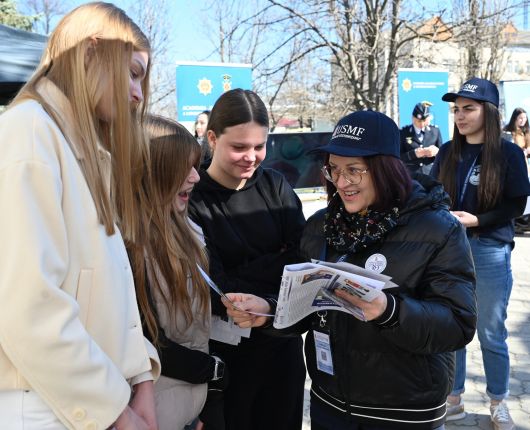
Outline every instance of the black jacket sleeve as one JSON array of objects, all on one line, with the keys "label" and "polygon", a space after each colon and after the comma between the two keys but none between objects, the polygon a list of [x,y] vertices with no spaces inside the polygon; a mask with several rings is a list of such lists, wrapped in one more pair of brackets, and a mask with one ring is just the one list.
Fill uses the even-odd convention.
[{"label": "black jacket sleeve", "polygon": [[514,198],[505,200],[493,210],[477,215],[479,223],[479,227],[483,227],[498,224],[502,224],[520,216],[523,214],[526,205],[527,197],[525,196],[524,196]]},{"label": "black jacket sleeve", "polygon": [[403,127],[400,131],[400,157],[402,161],[407,162],[413,161],[418,159],[417,155],[416,157],[415,147],[407,143],[407,139],[408,131],[411,125]]},{"label": "black jacket sleeve", "polygon": [[421,297],[401,296],[399,310],[399,324],[391,329],[381,331],[381,335],[391,342],[404,349],[414,353],[427,354],[456,350],[463,347],[472,340],[475,332],[477,314],[476,305],[474,268],[470,249],[463,228],[454,220],[445,241],[427,263],[421,282]]},{"label": "black jacket sleeve", "polygon": [[440,130],[437,128],[434,129],[437,131],[437,136],[435,144],[439,149],[443,144],[443,142]]}]

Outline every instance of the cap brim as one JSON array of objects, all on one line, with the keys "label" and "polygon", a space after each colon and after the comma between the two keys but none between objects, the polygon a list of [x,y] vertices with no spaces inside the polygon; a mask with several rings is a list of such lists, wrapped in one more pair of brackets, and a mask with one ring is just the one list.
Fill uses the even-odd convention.
[{"label": "cap brim", "polygon": [[366,150],[331,144],[329,144],[324,146],[316,148],[308,152],[309,154],[314,153],[326,153],[346,157],[360,157],[376,155],[381,154],[374,151]]},{"label": "cap brim", "polygon": [[477,101],[482,102],[488,102],[492,104],[497,107],[498,107],[498,101],[497,103],[490,100],[489,98],[485,97],[477,96],[472,94],[452,93],[446,93],[442,98],[443,101],[449,102],[453,102],[459,97]]},{"label": "cap brim", "polygon": [[449,102],[453,102],[460,96],[456,93],[447,93],[442,96],[442,101]]}]

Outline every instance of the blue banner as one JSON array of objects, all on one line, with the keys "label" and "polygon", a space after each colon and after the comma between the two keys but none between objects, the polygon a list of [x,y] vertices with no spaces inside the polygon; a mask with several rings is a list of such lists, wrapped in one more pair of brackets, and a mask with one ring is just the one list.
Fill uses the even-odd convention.
[{"label": "blue banner", "polygon": [[436,125],[440,130],[444,142],[449,139],[449,103],[444,102],[440,99],[444,94],[448,92],[448,72],[442,71],[434,71],[414,69],[398,69],[398,95],[399,117],[399,126],[402,127],[412,123],[412,114],[414,107],[417,103],[426,101],[432,103],[431,109],[432,115],[431,124]]},{"label": "blue banner", "polygon": [[503,124],[508,124],[514,109],[519,107],[522,108],[530,115],[530,81],[526,80],[527,81],[501,81],[501,93],[504,97],[504,113]]},{"label": "blue banner", "polygon": [[185,121],[194,121],[197,115],[204,110],[210,110],[220,95],[229,90],[237,88],[252,89],[252,70],[251,65],[247,64],[215,63],[183,63],[177,63],[176,75],[177,119],[182,122]]}]

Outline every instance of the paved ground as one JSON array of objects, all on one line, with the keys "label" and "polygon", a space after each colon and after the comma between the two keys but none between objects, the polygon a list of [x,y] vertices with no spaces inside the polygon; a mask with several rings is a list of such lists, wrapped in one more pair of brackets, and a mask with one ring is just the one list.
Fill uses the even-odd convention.
[{"label": "paved ground", "polygon": [[[508,319],[507,324],[510,335],[508,341],[511,359],[510,396],[508,404],[518,430],[530,430],[530,235],[516,237],[516,246],[512,255],[512,263],[514,275],[514,285],[508,311]],[[464,398],[466,410],[468,414],[466,418],[458,421],[454,421],[446,425],[446,430],[492,430],[489,414],[489,400],[485,394],[485,381],[481,355],[478,342],[475,338],[468,347],[467,363],[468,373]],[[309,430],[309,394],[310,382],[309,377],[306,382],[306,402],[304,414],[304,430]]]}]

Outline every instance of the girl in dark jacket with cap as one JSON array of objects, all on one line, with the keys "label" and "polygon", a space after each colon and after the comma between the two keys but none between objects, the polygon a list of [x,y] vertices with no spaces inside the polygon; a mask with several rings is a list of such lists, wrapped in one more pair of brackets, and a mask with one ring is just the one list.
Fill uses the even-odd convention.
[{"label": "girl in dark jacket with cap", "polygon": [[[490,411],[494,430],[509,430],[515,427],[504,400],[509,395],[509,358],[505,323],[508,303],[512,286],[511,251],[514,245],[514,218],[522,214],[530,191],[524,154],[517,145],[501,139],[500,115],[498,110],[499,98],[497,87],[490,81],[478,78],[472,78],[464,84],[458,93],[448,93],[443,96],[444,101],[454,102],[454,132],[452,141],[442,147],[436,159],[431,174],[443,183],[452,200],[452,213],[466,229],[474,261],[477,280],[477,304],[479,312],[477,331],[482,351],[487,386],[486,391],[491,400]],[[463,418],[465,414],[461,395],[464,391],[465,373],[465,348],[456,353],[456,372],[453,390],[449,399],[448,420]]]},{"label": "girl in dark jacket with cap", "polygon": [[[448,212],[449,199],[440,185],[423,175],[422,183],[412,180],[399,157],[399,130],[391,119],[378,112],[366,111],[351,113],[339,122],[328,145],[321,149],[326,155],[323,173],[327,180],[328,206],[309,218],[300,246],[307,257],[332,261],[346,261],[390,276],[399,287],[379,294],[370,304],[343,292],[335,293],[363,310],[366,322],[340,311],[320,311],[307,317],[281,334],[307,331],[305,350],[308,369],[312,380],[311,397],[311,424],[313,430],[441,429],[445,420],[445,399],[452,386],[453,351],[466,345],[473,338],[476,320],[473,266],[463,227]],[[270,311],[268,303],[258,297],[235,293],[231,296],[241,309],[262,312]],[[227,312],[243,327],[265,324],[265,319],[232,309]],[[332,368],[318,365],[323,351],[332,357]]]}]

